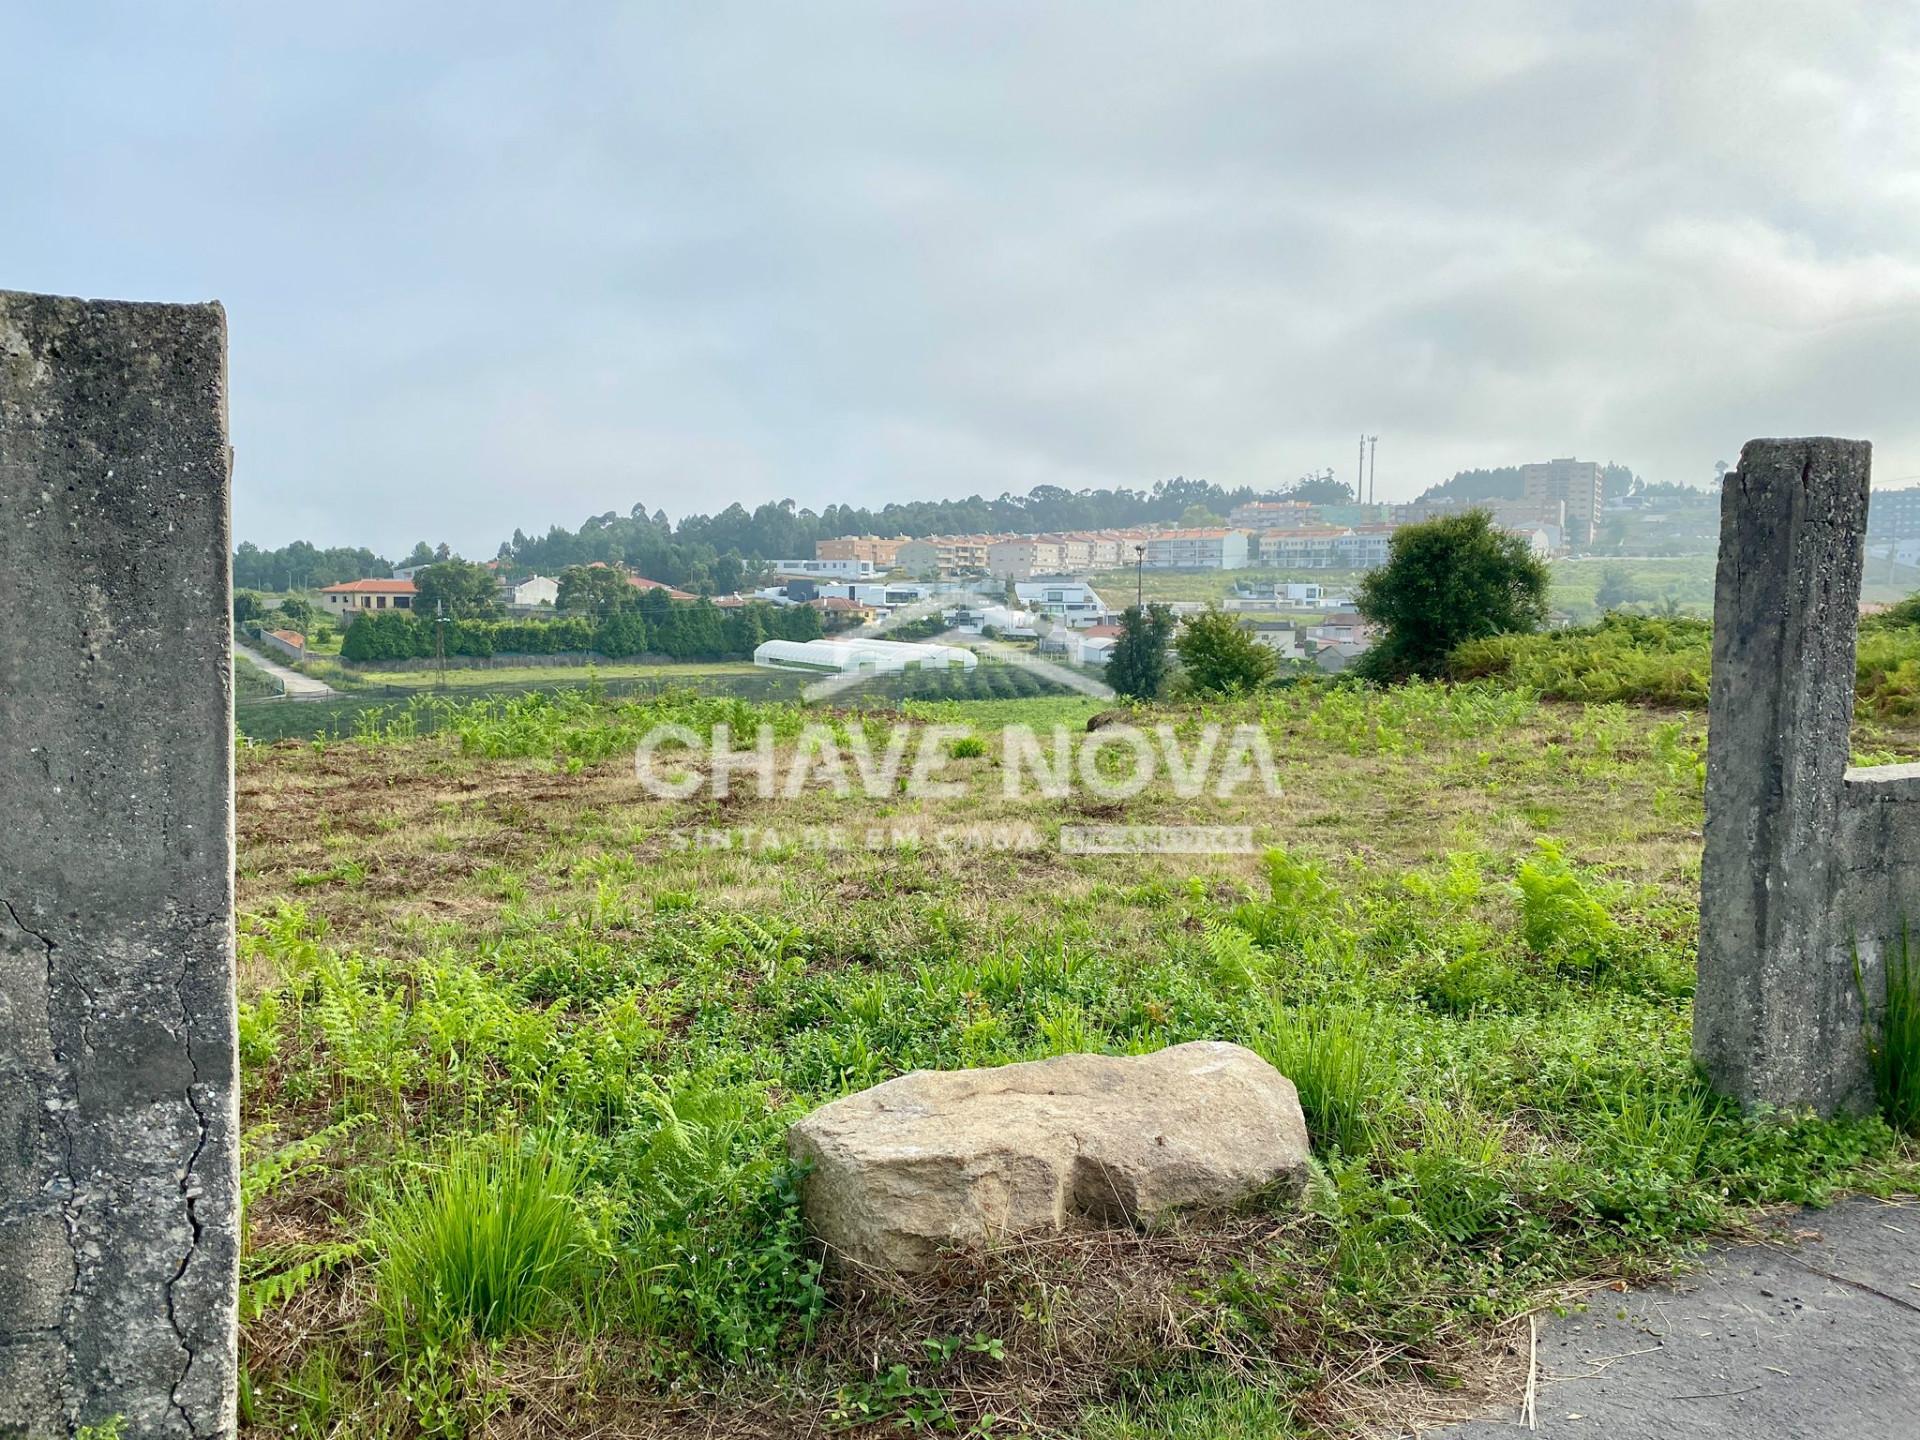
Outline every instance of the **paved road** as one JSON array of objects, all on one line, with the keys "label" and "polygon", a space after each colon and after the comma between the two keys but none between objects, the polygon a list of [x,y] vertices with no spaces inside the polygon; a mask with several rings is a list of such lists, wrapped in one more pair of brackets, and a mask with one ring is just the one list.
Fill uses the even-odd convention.
[{"label": "paved road", "polygon": [[[1538,1339],[1537,1432],[1544,1440],[1670,1440],[1674,1437],[1737,1437],[1741,1440],[1913,1440],[1920,1435],[1920,1207],[1854,1199],[1825,1212],[1792,1212],[1778,1221],[1778,1242],[1715,1252],[1700,1270],[1644,1292],[1596,1292],[1587,1313],[1542,1322]],[[1510,1440],[1516,1433],[1516,1411],[1424,1434],[1426,1440]]]},{"label": "paved road", "polygon": [[288,698],[299,700],[321,699],[339,694],[332,687],[317,679],[299,673],[236,641],[233,646],[235,653],[283,683]]}]

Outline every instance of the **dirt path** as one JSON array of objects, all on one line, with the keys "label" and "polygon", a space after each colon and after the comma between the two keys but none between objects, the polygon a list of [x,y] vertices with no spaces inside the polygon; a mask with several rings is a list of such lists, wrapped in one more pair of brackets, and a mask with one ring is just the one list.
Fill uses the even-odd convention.
[{"label": "dirt path", "polygon": [[339,693],[322,681],[302,674],[270,659],[252,648],[235,641],[233,647],[235,653],[266,673],[283,682],[287,698],[299,700],[322,699]]},{"label": "dirt path", "polygon": [[[1866,1440],[1912,1440],[1920,1428],[1920,1206],[1854,1199],[1826,1211],[1800,1211],[1781,1216],[1772,1242],[1717,1250],[1700,1269],[1656,1288],[1619,1294],[1601,1290],[1588,1297],[1588,1311],[1539,1322],[1534,1410],[1538,1436],[1601,1440],[1663,1440],[1683,1436],[1738,1436],[1742,1440],[1795,1440],[1813,1436]],[[1494,1417],[1425,1433],[1426,1440],[1503,1440],[1527,1429],[1523,1415],[1509,1408]]]}]

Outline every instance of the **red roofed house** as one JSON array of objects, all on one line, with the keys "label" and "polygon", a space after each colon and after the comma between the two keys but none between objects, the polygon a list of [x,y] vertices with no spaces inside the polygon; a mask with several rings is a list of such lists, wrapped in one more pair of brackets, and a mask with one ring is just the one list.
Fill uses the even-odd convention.
[{"label": "red roofed house", "polygon": [[641,591],[660,590],[665,591],[669,599],[680,601],[696,600],[696,596],[648,578],[623,572],[628,584]]},{"label": "red roofed house", "polygon": [[822,612],[831,629],[865,623],[872,620],[876,613],[873,608],[846,597],[836,596],[825,596],[806,602],[809,606]]},{"label": "red roofed house", "polygon": [[416,589],[411,579],[361,579],[325,587],[320,592],[328,612],[349,622],[360,613],[392,609],[411,610]]}]

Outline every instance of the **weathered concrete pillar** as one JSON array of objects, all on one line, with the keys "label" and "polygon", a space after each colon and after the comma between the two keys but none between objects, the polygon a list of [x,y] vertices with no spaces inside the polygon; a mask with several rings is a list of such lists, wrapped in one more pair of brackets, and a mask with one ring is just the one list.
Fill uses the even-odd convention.
[{"label": "weathered concrete pillar", "polygon": [[1852,968],[1842,831],[1843,792],[1854,698],[1855,642],[1869,486],[1870,446],[1864,442],[1822,438],[1750,441],[1724,483],[1713,645],[1698,983],[1694,1009],[1694,1053],[1715,1088],[1745,1104],[1811,1108],[1823,1114],[1864,1109],[1872,1103],[1860,993]]},{"label": "weathered concrete pillar", "polygon": [[237,1218],[229,500],[224,315],[219,307],[101,303],[0,292],[0,566],[7,602],[0,624],[0,1436],[67,1436],[79,1425],[123,1417],[128,1436],[230,1436],[235,1428]]}]

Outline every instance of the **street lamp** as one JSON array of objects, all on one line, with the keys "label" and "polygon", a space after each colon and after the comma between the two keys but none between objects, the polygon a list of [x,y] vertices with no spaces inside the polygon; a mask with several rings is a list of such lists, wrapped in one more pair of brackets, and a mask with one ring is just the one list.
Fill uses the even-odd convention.
[{"label": "street lamp", "polygon": [[1146,548],[1145,543],[1135,543],[1134,548],[1136,555],[1136,608],[1144,614],[1143,593],[1143,576],[1144,556]]}]

